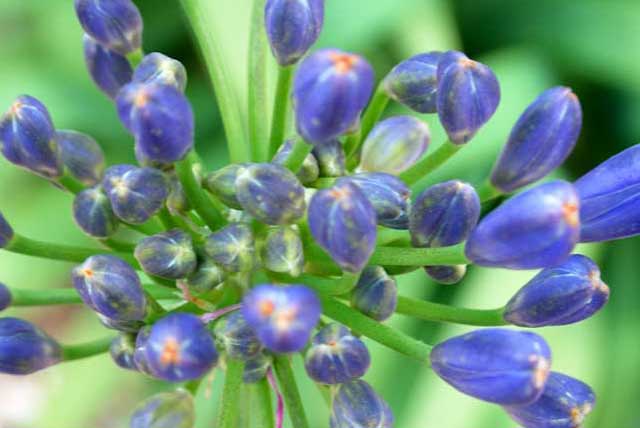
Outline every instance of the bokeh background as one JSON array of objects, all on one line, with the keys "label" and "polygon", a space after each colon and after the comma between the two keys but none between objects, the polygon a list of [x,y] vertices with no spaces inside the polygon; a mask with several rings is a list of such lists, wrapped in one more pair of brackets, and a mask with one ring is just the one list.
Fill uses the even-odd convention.
[{"label": "bokeh background", "polygon": [[[327,0],[326,24],[318,46],[336,46],[367,55],[380,78],[397,62],[416,53],[437,49],[462,49],[471,57],[491,65],[499,77],[504,97],[494,118],[454,160],[422,185],[456,177],[479,183],[486,176],[515,119],[540,91],[558,84],[572,86],[584,107],[584,126],[578,147],[558,175],[572,180],[616,152],[638,142],[640,131],[640,3],[636,0],[518,0]],[[118,121],[112,103],[93,86],[83,65],[80,27],[76,21],[71,0],[0,0],[0,110],[6,109],[17,95],[28,92],[48,105],[57,128],[71,128],[92,134],[103,146],[110,162],[133,162],[132,141]],[[578,248],[598,261],[613,292],[609,306],[595,318],[577,325],[540,331],[554,348],[554,368],[589,382],[598,394],[598,404],[586,427],[638,428],[640,421],[635,403],[640,393],[640,286],[639,239]],[[0,376],[0,428],[124,427],[135,402],[166,386],[117,368],[106,355],[71,364],[64,364],[28,377]],[[373,366],[366,377],[394,408],[398,428],[505,428],[514,426],[498,407],[482,403],[457,393],[435,377],[429,369],[372,343]],[[182,61],[189,71],[188,95],[196,109],[197,147],[212,169],[227,161],[223,133],[213,94],[177,0],[137,0],[145,20],[145,51],[161,51]],[[71,197],[53,189],[50,185],[0,160],[0,209],[18,231],[33,237],[67,243],[90,243],[75,226],[70,215]],[[487,308],[500,306],[535,273],[472,268],[463,283],[452,287],[433,285],[420,271],[402,278],[401,293],[469,307]],[[239,98],[246,99],[246,53],[250,0],[210,0],[209,11],[218,23],[212,31],[221,38]],[[69,264],[34,259],[0,252],[0,280],[14,287],[45,288],[70,287]],[[106,334],[92,313],[80,306],[8,311],[34,321],[56,337],[68,341],[88,340]],[[422,322],[396,316],[390,323],[430,344],[468,329]],[[214,428],[222,376],[217,376],[199,395],[198,427]],[[300,383],[313,428],[328,427],[327,410],[315,388],[300,372]],[[435,117],[428,117],[435,143],[445,139]],[[387,114],[407,113],[394,105]]]}]

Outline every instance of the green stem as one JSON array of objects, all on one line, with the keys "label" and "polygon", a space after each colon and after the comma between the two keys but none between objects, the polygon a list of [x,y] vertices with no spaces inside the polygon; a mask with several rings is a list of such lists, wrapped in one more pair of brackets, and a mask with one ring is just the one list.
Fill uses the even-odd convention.
[{"label": "green stem", "polygon": [[84,190],[85,188],[84,184],[74,178],[65,167],[64,175],[60,177],[57,181],[62,187],[73,194],[77,194]]},{"label": "green stem", "polygon": [[193,397],[195,397],[204,378],[200,378],[198,379],[193,380],[186,382],[183,386],[183,388],[190,392]]},{"label": "green stem", "polygon": [[410,168],[402,173],[399,176],[406,184],[410,186],[421,180],[421,179],[434,171],[459,151],[464,146],[454,144],[448,141],[446,141],[434,152],[424,157]]},{"label": "green stem", "polygon": [[227,361],[227,368],[225,376],[225,381],[222,394],[221,407],[218,423],[216,426],[220,428],[237,428],[237,424],[240,407],[242,381],[242,377],[244,369],[244,361],[229,358]]},{"label": "green stem", "polygon": [[[32,289],[10,288],[11,302],[11,307],[21,307],[44,306],[72,304],[81,304],[82,300],[74,288],[44,289]],[[144,290],[156,299],[164,299],[175,298],[176,294],[166,289],[153,285],[144,285]]]},{"label": "green stem", "polygon": [[163,231],[156,217],[155,217],[142,224],[134,224],[122,222],[130,228],[142,234],[147,235],[154,235]]},{"label": "green stem", "polygon": [[309,428],[308,421],[304,409],[299,391],[296,382],[288,355],[275,355],[273,365],[284,399],[288,416],[293,427],[298,428]]},{"label": "green stem", "polygon": [[136,244],[124,241],[117,240],[112,238],[105,239],[98,239],[98,241],[107,247],[116,251],[121,252],[132,252],[136,249]]},{"label": "green stem", "polygon": [[471,262],[464,256],[464,248],[465,242],[457,245],[447,247],[431,248],[390,247],[380,247],[376,248],[369,261],[370,264],[377,265],[400,266],[456,265],[461,264],[468,264]]},{"label": "green stem", "polygon": [[376,241],[376,246],[383,246],[389,244],[393,242],[400,241],[401,243],[409,245],[410,240],[410,236],[407,230],[403,230],[386,228],[379,228],[378,231]]},{"label": "green stem", "polygon": [[422,300],[418,300],[402,296],[398,296],[397,313],[428,321],[453,323],[466,325],[481,326],[500,326],[510,324],[503,319],[504,308],[500,308],[488,310],[484,310],[461,308],[431,302]]},{"label": "green stem", "polygon": [[267,379],[265,378],[256,383],[244,385],[251,398],[251,404],[250,408],[252,424],[252,428],[274,428],[275,425],[271,391]]},{"label": "green stem", "polygon": [[249,35],[248,80],[249,143],[251,152],[251,159],[256,162],[267,161],[267,143],[269,136],[267,112],[267,52],[266,34],[264,30],[264,16],[265,0],[254,0]]},{"label": "green stem", "polygon": [[284,274],[270,273],[269,277],[277,282],[285,284],[300,283],[307,285],[319,293],[331,296],[338,296],[346,294],[354,288],[359,278],[360,274],[354,274],[344,273],[342,277],[336,279],[319,277],[307,274],[302,274],[295,278],[289,276]]},{"label": "green stem", "polygon": [[110,336],[90,342],[72,345],[62,345],[63,350],[62,353],[64,361],[71,361],[90,357],[104,353],[109,351],[109,348],[114,337]]},{"label": "green stem", "polygon": [[136,68],[142,60],[144,56],[144,53],[141,47],[135,51],[130,53],[127,55],[127,59],[130,63],[132,68]]},{"label": "green stem", "polygon": [[284,141],[285,135],[287,112],[290,92],[294,71],[294,66],[278,67],[278,75],[272,117],[272,122],[268,155],[270,159],[277,151]]},{"label": "green stem", "polygon": [[345,156],[349,159],[354,155],[355,155],[360,145],[361,135],[361,128],[358,128],[358,130],[348,135],[347,136],[343,145]]},{"label": "green stem", "polygon": [[303,164],[307,156],[313,148],[313,146],[307,143],[301,138],[296,138],[294,142],[290,153],[283,166],[288,169],[295,174],[299,171]]},{"label": "green stem", "polygon": [[487,202],[496,198],[502,195],[502,192],[491,184],[490,180],[486,180],[486,181],[476,188],[479,198],[482,203]]},{"label": "green stem", "polygon": [[362,118],[360,132],[360,137],[357,145],[351,148],[350,157],[351,157],[356,153],[360,143],[364,141],[382,115],[389,101],[389,98],[385,91],[382,82],[377,88],[369,105]]},{"label": "green stem", "polygon": [[167,208],[165,207],[160,210],[157,216],[162,225],[165,230],[169,230],[173,229],[177,226],[176,225],[171,214],[169,212]]},{"label": "green stem", "polygon": [[335,177],[322,177],[311,183],[310,187],[316,188],[319,189],[328,188],[332,187],[335,183],[336,179]]}]

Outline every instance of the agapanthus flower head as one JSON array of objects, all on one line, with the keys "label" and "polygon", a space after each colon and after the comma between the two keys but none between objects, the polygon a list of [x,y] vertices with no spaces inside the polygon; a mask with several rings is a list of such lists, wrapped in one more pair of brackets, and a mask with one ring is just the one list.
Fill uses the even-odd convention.
[{"label": "agapanthus flower head", "polygon": [[98,88],[111,99],[115,99],[120,89],[125,85],[131,81],[133,73],[132,67],[125,56],[115,51],[109,49],[100,44],[90,36],[85,34],[83,38],[84,52],[85,63],[92,79]]},{"label": "agapanthus flower head", "polygon": [[333,259],[343,270],[353,273],[360,272],[365,266],[374,250],[377,233],[376,228],[376,213],[374,208],[360,189],[355,185],[347,181],[343,181],[328,189],[320,190],[314,194],[310,202],[308,211],[309,225],[312,234],[315,240]]},{"label": "agapanthus flower head", "polygon": [[126,321],[142,320],[146,314],[146,299],[139,278],[131,266],[119,258],[111,255],[96,255],[90,257],[83,263],[75,267],[72,272],[72,281],[75,288],[84,302],[92,309],[110,319]]},{"label": "agapanthus flower head", "polygon": [[267,284],[262,284],[253,288],[244,297],[242,303],[242,313],[247,323],[253,328],[262,344],[268,349],[275,352],[286,353],[300,351],[308,341],[313,329],[319,321],[321,308],[319,300],[313,291],[301,285],[279,286]]},{"label": "agapanthus flower head", "polygon": [[9,289],[5,284],[0,282],[0,311],[4,310],[10,306],[12,301],[12,297],[11,293]]},{"label": "agapanthus flower head", "polygon": [[385,91],[389,97],[415,111],[421,113],[435,113],[437,110],[437,68],[442,52],[437,51],[433,51],[416,55],[396,65],[386,77],[383,82]]},{"label": "agapanthus flower head", "polygon": [[266,375],[272,364],[272,359],[271,355],[264,351],[262,351],[255,357],[249,360],[245,361],[245,364],[243,374],[243,382],[249,384],[258,382],[266,377]]},{"label": "agapanthus flower head", "polygon": [[157,52],[153,52],[145,56],[135,70],[132,80],[137,83],[152,84],[159,84],[173,86],[181,92],[184,92],[187,82],[187,73],[183,64],[179,61]]},{"label": "agapanthus flower head", "polygon": [[256,263],[256,258],[253,233],[251,229],[248,225],[241,223],[233,223],[216,232],[211,234],[207,237],[204,250],[207,256],[228,271],[233,272],[246,272],[252,270]]},{"label": "agapanthus flower head", "polygon": [[135,336],[127,333],[121,333],[112,340],[109,351],[113,361],[121,368],[129,370],[137,370],[134,360],[135,344]]},{"label": "agapanthus flower head", "polygon": [[363,171],[382,172],[397,175],[414,165],[426,151],[431,139],[428,124],[412,116],[395,116],[379,122],[368,135],[363,145],[359,169]]},{"label": "agapanthus flower head", "polygon": [[29,322],[21,319],[10,317],[0,318],[0,373],[19,375],[26,375],[43,369],[58,363],[62,360],[62,348],[56,341],[40,329]]},{"label": "agapanthus flower head", "polygon": [[449,339],[435,346],[430,355],[432,368],[442,379],[461,392],[481,400],[504,405],[522,405],[534,402],[542,393],[549,373],[551,361],[551,351],[542,337],[533,333],[497,328],[485,328]]},{"label": "agapanthus flower head", "polygon": [[438,283],[447,285],[456,284],[462,280],[466,274],[467,269],[467,265],[438,265],[434,266],[425,266],[424,269],[428,276],[436,282]]},{"label": "agapanthus flower head", "polygon": [[370,365],[370,357],[369,352],[365,344],[345,327],[335,322],[324,327],[314,336],[311,347],[307,351],[305,357],[305,366],[307,374],[316,382],[333,385],[347,382],[364,376]]},{"label": "agapanthus flower head", "polygon": [[177,390],[173,391],[158,393],[145,400],[137,406],[132,415],[130,422],[130,428],[192,428],[195,423],[195,409],[193,396],[185,390]]},{"label": "agapanthus flower head", "polygon": [[526,109],[514,126],[491,175],[491,182],[493,186],[505,193],[514,191],[536,181],[545,176],[564,162],[574,148],[581,130],[582,120],[582,112],[579,100],[569,87],[554,87],[543,92]]},{"label": "agapanthus flower head", "polygon": [[[302,165],[296,175],[300,182],[304,185],[312,183],[318,178],[320,172],[318,163],[314,154],[310,153],[305,157]],[[289,156],[293,148],[293,140],[289,139],[282,144],[272,159],[272,163],[282,166]]]},{"label": "agapanthus flower head", "polygon": [[339,386],[333,401],[330,422],[330,428],[359,428],[371,426],[378,428],[393,428],[394,424],[394,417],[390,408],[383,398],[378,395],[368,383],[362,380],[354,380]]},{"label": "agapanthus flower head", "polygon": [[33,97],[26,95],[21,95],[13,103],[9,109],[0,119],[0,149],[5,158],[10,162],[47,178],[55,178],[61,176],[63,172],[63,166],[55,136],[54,126],[48,111],[40,101]]},{"label": "agapanthus flower head", "polygon": [[139,242],[135,249],[134,255],[146,273],[164,278],[173,279],[178,279],[185,278],[195,270],[197,266],[197,257],[193,246],[193,242],[191,236],[180,229],[175,229],[158,234],[145,238]]},{"label": "agapanthus flower head", "polygon": [[226,205],[231,208],[239,210],[243,209],[237,198],[236,189],[236,179],[239,171],[250,165],[247,163],[243,163],[239,164],[230,164],[218,170],[208,173],[204,179],[203,186]]},{"label": "agapanthus flower head", "polygon": [[304,267],[305,258],[304,260],[303,243],[298,230],[290,226],[280,226],[271,228],[267,232],[261,250],[261,257],[262,265],[267,269],[274,272],[286,273],[294,277],[300,275]]},{"label": "agapanthus flower head", "polygon": [[71,175],[79,181],[86,185],[91,186],[98,184],[101,180],[103,176],[105,168],[105,157],[101,148],[95,140],[90,136],[76,131],[68,130],[57,130],[55,136],[63,164]]},{"label": "agapanthus flower head", "polygon": [[186,313],[172,313],[157,321],[151,328],[144,347],[144,356],[151,374],[157,378],[173,382],[178,382],[200,378],[216,365],[218,360],[218,353],[215,346],[213,337],[199,317]]},{"label": "agapanthus flower head", "polygon": [[438,64],[437,75],[437,109],[440,120],[448,135],[450,141],[455,144],[464,144],[471,140],[480,128],[489,120],[496,110],[500,100],[500,89],[496,76],[488,66],[472,60],[460,52],[454,51],[448,51],[442,55]]},{"label": "agapanthus flower head", "polygon": [[351,305],[358,310],[368,316],[379,321],[383,321],[389,318],[395,311],[397,304],[397,299],[398,293],[397,284],[394,278],[388,275],[386,271],[380,266],[369,266],[363,270],[351,297]]},{"label": "agapanthus flower head", "polygon": [[141,48],[141,43],[143,23],[139,10],[131,0],[75,0],[75,10],[80,23],[86,33],[106,48],[124,55],[131,53]]},{"label": "agapanthus flower head", "polygon": [[557,180],[534,187],[515,196],[484,217],[468,239],[465,250],[466,256],[477,265],[518,269],[537,269],[556,265],[564,261],[570,254],[580,236],[580,203],[574,186],[565,181]]},{"label": "agapanthus flower head", "polygon": [[323,177],[339,177],[347,174],[346,164],[346,157],[341,141],[335,138],[315,144],[312,152],[317,160],[319,167],[319,175]]},{"label": "agapanthus flower head", "polygon": [[75,196],[73,204],[73,216],[76,223],[84,232],[90,236],[98,238],[106,238],[112,235],[116,231],[119,224],[118,220],[112,210],[110,200],[99,186],[95,186],[82,191]]},{"label": "agapanthus flower head", "polygon": [[360,114],[368,102],[373,90],[374,73],[372,68],[364,58],[358,55],[334,49],[322,49],[310,55],[302,61],[295,76],[293,94],[298,132],[309,143],[320,143],[337,137],[347,132],[358,122]]},{"label": "agapanthus flower head", "polygon": [[12,227],[7,221],[2,213],[0,211],[0,248],[4,248],[10,243],[14,236],[14,232]]},{"label": "agapanthus flower head", "polygon": [[201,294],[212,290],[223,282],[227,275],[223,268],[211,260],[206,259],[199,263],[197,269],[187,277],[186,282],[187,285],[192,292],[196,294]]},{"label": "agapanthus flower head", "polygon": [[234,359],[249,360],[256,358],[263,349],[263,345],[259,340],[253,328],[248,325],[241,311],[236,311],[226,316],[216,323],[214,331],[214,335],[221,347],[229,357]]},{"label": "agapanthus flower head", "polygon": [[505,320],[516,325],[528,327],[539,327],[553,325],[563,325],[578,322],[589,317],[602,308],[609,298],[609,287],[601,280],[599,267],[590,259],[582,255],[572,255],[562,264],[544,269],[515,294],[506,306],[504,313]]},{"label": "agapanthus flower head", "polygon": [[572,377],[552,371],[548,379],[543,393],[539,399],[531,404],[523,406],[516,406],[504,407],[510,416],[524,428],[578,428],[583,426],[584,421],[595,405],[596,398],[592,389],[586,384]]}]

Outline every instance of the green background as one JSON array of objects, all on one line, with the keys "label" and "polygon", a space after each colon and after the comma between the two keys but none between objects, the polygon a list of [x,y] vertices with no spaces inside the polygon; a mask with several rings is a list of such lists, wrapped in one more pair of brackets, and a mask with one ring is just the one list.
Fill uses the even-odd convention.
[{"label": "green background", "polygon": [[[485,177],[518,114],[544,89],[559,84],[572,86],[584,108],[584,128],[577,148],[559,175],[572,180],[616,152],[637,142],[640,110],[640,3],[636,0],[601,1],[509,0],[327,0],[326,24],[318,46],[333,46],[362,53],[372,62],[380,79],[397,62],[411,55],[435,49],[462,49],[471,57],[491,65],[500,80],[503,100],[494,118],[448,166],[428,179],[428,183],[458,177],[477,183]],[[76,21],[71,0],[0,0],[0,110],[6,109],[17,95],[25,92],[42,100],[49,108],[56,126],[90,133],[102,144],[111,163],[133,161],[132,141],[118,121],[112,103],[93,86],[83,65],[80,27]],[[598,403],[586,427],[632,428],[640,425],[634,404],[640,392],[638,284],[640,239],[582,247],[578,250],[593,257],[602,265],[603,277],[613,290],[610,303],[600,315],[578,325],[541,330],[554,349],[554,368],[589,382],[598,394]],[[117,369],[106,355],[75,363],[62,365],[28,377],[0,376],[0,423],[1,427],[80,428],[124,427],[134,403],[163,386],[134,373]],[[394,408],[398,428],[505,428],[514,426],[498,407],[476,401],[453,391],[423,366],[372,343],[373,366],[366,377]],[[177,1],[139,0],[138,4],[145,19],[145,51],[161,51],[182,61],[189,71],[188,94],[196,110],[198,148],[212,169],[226,162],[224,139],[214,97]],[[53,189],[50,185],[0,160],[0,210],[18,231],[32,237],[67,243],[88,243],[70,217],[71,197]],[[486,308],[502,305],[534,273],[472,268],[459,286],[435,286],[420,271],[402,279],[401,293],[469,307]],[[249,0],[210,0],[217,28],[239,97],[246,99],[246,45],[248,40]],[[9,311],[34,321],[63,341],[86,341],[104,334],[94,315],[85,308],[73,307]],[[14,287],[69,287],[69,265],[1,253],[0,280]],[[460,327],[419,322],[397,316],[389,323],[430,343],[467,330]],[[328,427],[327,411],[315,388],[300,370],[299,379],[313,428]],[[210,394],[202,388],[199,400],[198,427],[213,427],[222,375],[213,380]],[[435,143],[444,139],[435,117],[427,117]],[[388,114],[407,112],[395,105]]]}]

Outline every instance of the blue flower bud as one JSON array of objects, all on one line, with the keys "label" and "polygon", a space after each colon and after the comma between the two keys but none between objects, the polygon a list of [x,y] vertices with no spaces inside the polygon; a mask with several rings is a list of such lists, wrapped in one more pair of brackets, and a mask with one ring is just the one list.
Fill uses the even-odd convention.
[{"label": "blue flower bud", "polygon": [[109,199],[104,193],[100,187],[96,186],[82,191],[75,196],[73,203],[73,216],[76,223],[84,232],[90,236],[98,238],[106,238],[115,233],[119,223],[112,210]]},{"label": "blue flower bud", "polygon": [[193,146],[194,120],[191,106],[186,96],[173,86],[155,83],[151,84],[138,83],[134,82],[123,87],[116,100],[119,116],[122,122],[135,137],[137,149],[144,158],[153,161],[168,163],[172,163],[183,159]]},{"label": "blue flower bud", "polygon": [[133,361],[135,366],[138,371],[147,375],[152,376],[147,359],[146,353],[147,351],[147,346],[151,328],[150,326],[144,326],[138,330],[136,337],[135,344],[135,348],[133,356]]},{"label": "blue flower bud", "polygon": [[434,51],[416,55],[406,60],[395,66],[385,78],[383,82],[385,91],[389,97],[415,111],[421,113],[435,113],[437,109],[437,66],[443,52]]},{"label": "blue flower bud", "polygon": [[155,52],[145,56],[137,67],[133,75],[133,81],[138,83],[151,84],[157,83],[158,84],[173,86],[181,92],[185,91],[187,80],[187,73],[185,68],[182,63],[161,53]]},{"label": "blue flower bud", "polygon": [[537,327],[553,325],[563,325],[578,322],[591,316],[607,302],[609,295],[609,288],[601,281],[599,267],[587,257],[580,255],[572,255],[568,260],[560,265],[544,269],[539,273],[520,290],[516,294],[507,304],[504,313],[504,319],[512,324],[528,327]]},{"label": "blue flower bud", "polygon": [[61,176],[63,172],[63,167],[55,137],[54,127],[49,113],[44,105],[36,99],[27,95],[22,95],[17,98],[9,109],[0,120],[0,149],[7,160],[12,163],[48,178],[53,178]]},{"label": "blue flower bud", "polygon": [[533,333],[496,328],[486,328],[449,339],[435,346],[430,355],[433,370],[444,380],[459,391],[481,400],[504,405],[520,405],[532,403],[541,395],[550,370],[551,352],[543,338]]},{"label": "blue flower bud", "polygon": [[111,99],[115,99],[120,89],[125,85],[131,81],[133,73],[131,66],[126,57],[117,52],[107,49],[96,41],[90,36],[85,34],[83,38],[84,52],[85,63],[92,79],[99,89]]},{"label": "blue flower bud", "polygon": [[242,313],[247,323],[253,328],[262,344],[271,351],[282,353],[287,353],[300,351],[308,341],[313,329],[319,321],[321,309],[319,300],[313,291],[301,285],[292,285],[284,287],[264,284],[255,287],[243,297]]},{"label": "blue flower bud", "polygon": [[241,223],[233,223],[218,231],[211,234],[207,237],[204,250],[207,255],[226,270],[232,272],[248,272],[254,268],[256,260],[253,232],[249,226]]},{"label": "blue flower bud", "polygon": [[145,238],[139,242],[135,249],[134,255],[143,269],[147,274],[170,279],[178,279],[185,278],[195,270],[197,266],[197,257],[193,245],[191,236],[187,233],[179,229],[175,229]]},{"label": "blue flower bud", "polygon": [[293,95],[298,133],[307,141],[314,144],[330,140],[344,134],[356,124],[372,93],[374,81],[374,71],[364,57],[334,49],[323,49],[310,55],[302,61],[294,79]]},{"label": "blue flower bud", "polygon": [[110,354],[114,362],[121,368],[129,370],[137,370],[133,357],[135,350],[135,341],[130,334],[119,334],[112,342],[110,346]]},{"label": "blue flower bud", "polygon": [[570,183],[558,180],[534,187],[508,200],[484,218],[468,239],[465,250],[466,257],[478,265],[516,269],[537,269],[556,265],[564,261],[570,254],[578,240],[580,233],[579,204],[578,196],[574,188]]},{"label": "blue flower bud", "polygon": [[2,283],[0,283],[0,311],[1,311],[7,308],[11,305],[12,300],[12,296],[10,291],[6,285]]},{"label": "blue flower bud", "polygon": [[581,242],[599,242],[624,238],[640,234],[640,197],[638,199],[640,178],[640,144],[631,147],[610,158],[583,176],[574,183],[580,198]]},{"label": "blue flower bud", "polygon": [[323,177],[337,177],[345,175],[347,174],[345,154],[342,144],[338,139],[332,139],[320,143],[316,143],[312,152],[317,160],[319,167],[319,175]]},{"label": "blue flower bud", "polygon": [[0,212],[0,248],[5,248],[10,242],[14,236],[14,232],[12,228],[3,215]]},{"label": "blue flower bud", "polygon": [[257,357],[262,350],[263,346],[253,329],[248,325],[240,311],[236,311],[225,317],[216,324],[214,331],[214,335],[230,358],[244,360],[242,361],[250,360]]},{"label": "blue flower bud", "polygon": [[205,260],[199,264],[196,270],[192,274],[187,277],[186,284],[193,293],[198,294],[203,294],[212,290],[226,279],[226,272],[221,267],[211,260]]},{"label": "blue flower bud", "polygon": [[[319,165],[314,155],[311,153],[306,156],[300,169],[296,175],[302,184],[308,184],[317,180],[319,176]],[[272,163],[282,166],[288,158],[292,150],[293,146],[292,140],[287,140],[278,150],[272,160]]]},{"label": "blue flower bud", "polygon": [[266,375],[272,363],[272,359],[270,355],[263,351],[253,358],[249,360],[245,361],[245,364],[243,374],[243,382],[249,384],[258,382],[263,379]]},{"label": "blue flower bud", "polygon": [[101,324],[107,328],[115,330],[126,333],[136,333],[144,326],[144,322],[140,320],[130,320],[112,319],[101,314],[97,313],[98,318]]},{"label": "blue flower bud", "polygon": [[62,360],[62,348],[55,340],[37,327],[24,320],[10,317],[0,318],[0,373],[19,375],[27,375],[43,369],[58,363]]},{"label": "blue flower bud", "polygon": [[185,313],[172,313],[157,321],[151,328],[144,347],[144,356],[149,369],[153,376],[171,382],[178,382],[200,378],[216,365],[218,360],[218,353],[215,347],[213,337],[199,317]]},{"label": "blue flower bud", "polygon": [[350,331],[345,327],[336,323],[332,323],[321,329],[313,338],[312,345],[306,352],[305,363],[306,372],[314,381],[325,384],[340,384],[363,377],[370,365],[370,357],[369,352],[364,342],[352,335]]},{"label": "blue flower bud", "polygon": [[107,169],[102,184],[111,202],[112,208],[116,216],[126,222],[136,224],[144,223],[157,213],[163,206],[168,194],[168,183],[166,177],[161,171],[151,168],[140,168],[130,165],[115,165]]},{"label": "blue flower bud", "polygon": [[438,283],[448,285],[455,284],[461,281],[465,276],[467,269],[466,265],[452,265],[448,266],[444,265],[440,265],[436,266],[425,266],[424,268],[429,277]]},{"label": "blue flower bud", "polygon": [[493,170],[491,177],[491,184],[506,194],[536,181],[545,176],[564,162],[573,149],[579,136],[582,123],[582,113],[579,100],[569,87],[555,87],[545,91],[536,98],[520,117],[512,130],[508,140]]},{"label": "blue flower bud", "polygon": [[242,163],[238,164],[230,164],[216,171],[211,172],[207,174],[203,182],[204,188],[221,200],[224,204],[233,209],[242,210],[242,206],[238,200],[236,194],[236,179],[239,171],[250,165],[247,163]]},{"label": "blue flower bud", "polygon": [[372,318],[379,321],[383,321],[389,318],[395,311],[397,304],[397,294],[398,296],[397,284],[394,278],[390,277],[382,267],[376,266],[368,266],[362,273],[353,292],[351,299],[351,305],[359,311]]},{"label": "blue flower bud", "polygon": [[86,185],[91,186],[98,184],[101,180],[103,176],[105,168],[105,157],[101,148],[93,138],[85,134],[70,130],[58,130],[55,135],[60,151],[60,155],[63,163],[71,175],[79,181]]},{"label": "blue flower bud", "polygon": [[596,399],[594,392],[589,386],[578,380],[560,373],[552,372],[548,379],[543,393],[539,399],[531,404],[523,406],[514,406],[504,407],[510,416],[524,428],[581,428],[585,420],[594,407]]},{"label": "blue flower bud", "polygon": [[122,260],[114,256],[108,255],[96,255],[90,257],[82,264],[72,269],[72,281],[75,288],[84,302],[92,309],[110,319],[115,320],[129,321],[142,320],[146,314],[146,299],[139,279],[132,267]]},{"label": "blue flower bud", "polygon": [[344,271],[355,273],[360,272],[365,266],[374,250],[377,233],[376,226],[376,213],[374,208],[360,189],[349,182],[342,182],[328,189],[319,190],[312,198],[308,209],[309,226],[315,240],[333,259]]},{"label": "blue flower bud", "polygon": [[430,142],[430,134],[428,125],[415,117],[407,116],[396,116],[381,121],[374,127],[367,137],[363,145],[359,169],[365,171],[376,171],[397,175],[411,167],[415,162],[419,160],[426,151]]},{"label": "blue flower bud", "polygon": [[195,409],[193,396],[189,392],[182,390],[158,393],[147,399],[137,406],[132,415],[130,422],[130,428],[193,428],[195,421]]},{"label": "blue flower bud", "polygon": [[267,269],[274,272],[286,273],[294,277],[300,275],[304,267],[304,261],[303,244],[298,231],[291,227],[285,226],[281,226],[276,228],[272,228],[267,231],[261,251],[261,258],[263,266]]},{"label": "blue flower bud", "polygon": [[149,167],[154,168],[160,170],[164,172],[171,172],[174,170],[173,163],[167,162],[163,162],[155,160],[150,158],[144,153],[140,149],[139,145],[134,145],[134,154],[139,166],[145,167]]},{"label": "blue flower bud", "polygon": [[361,380],[356,380],[340,385],[333,400],[330,422],[330,428],[362,428],[366,427],[385,428],[393,428],[394,424],[394,417],[390,408],[383,398],[378,395],[369,384]]},{"label": "blue flower bud", "polygon": [[448,135],[451,142],[455,144],[463,144],[471,140],[478,130],[489,120],[496,110],[500,100],[500,88],[496,77],[490,68],[485,65],[467,58],[464,54],[454,51],[449,51],[443,54],[438,64],[437,77],[438,84],[437,95],[437,109],[440,120]]},{"label": "blue flower bud", "polygon": [[85,32],[108,49],[126,55],[141,48],[141,43],[143,22],[139,11],[131,0],[75,0],[75,8],[78,19]]}]

